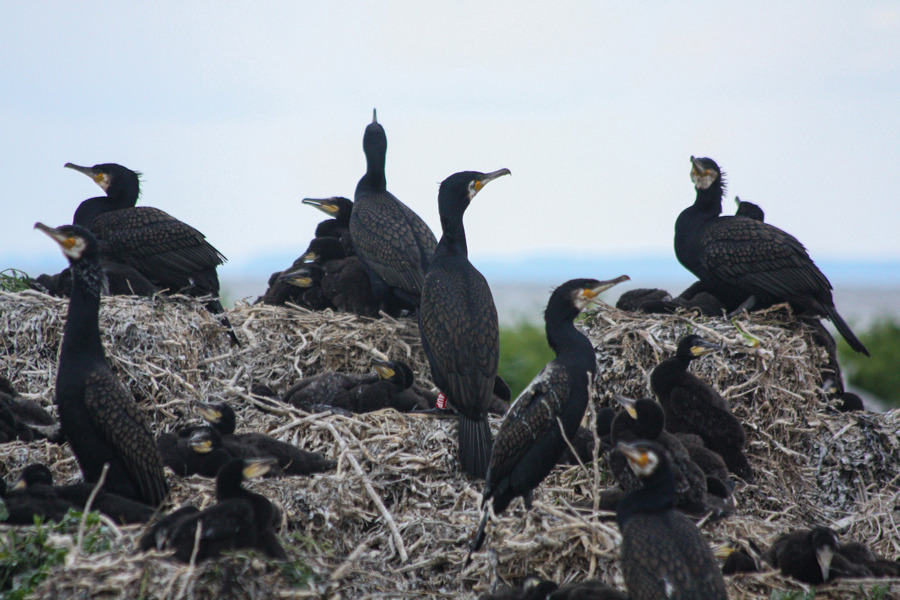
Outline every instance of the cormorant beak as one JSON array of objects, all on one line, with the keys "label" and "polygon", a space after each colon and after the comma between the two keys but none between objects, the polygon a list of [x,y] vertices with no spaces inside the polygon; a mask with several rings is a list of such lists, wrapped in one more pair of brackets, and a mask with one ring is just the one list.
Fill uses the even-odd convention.
[{"label": "cormorant beak", "polygon": [[380,379],[387,380],[392,378],[395,374],[394,368],[390,367],[388,363],[381,361],[374,361],[374,369],[377,373]]},{"label": "cormorant beak", "polygon": [[69,168],[77,171],[89,177],[100,187],[105,191],[108,189],[111,180],[109,175],[105,173],[96,170],[91,167],[87,167],[76,165],[72,163],[66,163],[63,168]]},{"label": "cormorant beak", "polygon": [[726,543],[719,544],[713,547],[713,552],[716,559],[723,560],[727,559],[730,555],[734,553],[736,549],[734,545],[729,542],[724,542]]},{"label": "cormorant beak", "polygon": [[829,579],[830,565],[833,559],[834,551],[830,546],[824,546],[816,549],[816,559],[822,574],[823,580],[827,582]]},{"label": "cormorant beak", "polygon": [[511,170],[504,168],[493,172],[483,174],[483,176],[475,180],[474,185],[474,190],[476,193],[479,191],[490,182],[504,175],[511,175]]},{"label": "cormorant beak", "polygon": [[651,456],[649,451],[635,446],[634,443],[623,442],[619,442],[616,449],[623,453],[628,459],[632,463],[642,468],[647,466],[651,461]]},{"label": "cormorant beak", "polygon": [[620,395],[616,395],[616,400],[626,411],[629,416],[633,419],[637,420],[637,413],[635,408],[636,400]]},{"label": "cormorant beak", "polygon": [[313,286],[313,279],[307,275],[301,275],[302,271],[298,271],[281,275],[279,279],[297,287],[306,288]]},{"label": "cormorant beak", "polygon": [[189,438],[188,442],[194,452],[201,454],[205,454],[212,451],[212,441],[205,432],[197,432]]},{"label": "cormorant beak", "polygon": [[691,348],[691,354],[695,357],[699,357],[716,351],[720,349],[719,345],[701,339],[696,341]]},{"label": "cormorant beak", "polygon": [[599,282],[598,285],[592,288],[586,288],[582,290],[582,296],[585,300],[592,301],[596,299],[600,294],[618,284],[622,282],[630,280],[630,277],[625,274],[614,279]]},{"label": "cormorant beak", "polygon": [[373,108],[373,117],[372,124],[377,124],[377,113],[375,108]]},{"label": "cormorant beak", "polygon": [[222,413],[211,405],[203,402],[197,402],[198,411],[202,418],[211,423],[217,423],[222,417]]},{"label": "cormorant beak", "polygon": [[260,477],[268,473],[273,466],[278,463],[276,459],[267,457],[268,458],[260,458],[245,460],[245,465],[242,472],[244,477],[248,479]]},{"label": "cormorant beak", "polygon": [[825,395],[830,396],[838,392],[838,387],[834,379],[828,378],[823,384],[822,391]]},{"label": "cormorant beak", "polygon": [[27,488],[27,484],[24,478],[20,477],[12,487],[11,490],[23,490]]},{"label": "cormorant beak", "polygon": [[304,198],[301,203],[312,206],[330,215],[336,214],[338,211],[338,207],[327,200],[329,199],[322,199]]},{"label": "cormorant beak", "polygon": [[704,174],[706,170],[703,166],[700,160],[691,155],[690,159],[692,164],[692,172],[698,176]]},{"label": "cormorant beak", "polygon": [[317,252],[311,251],[304,254],[301,258],[304,263],[310,263],[315,262],[318,258]]},{"label": "cormorant beak", "polygon": [[86,247],[86,242],[83,238],[73,235],[68,235],[56,229],[39,222],[35,222],[34,228],[41,231],[53,239],[59,245],[66,256],[76,260],[80,258]]},{"label": "cormorant beak", "polygon": [[736,195],[734,199],[736,206],[740,207],[741,201],[739,197],[737,196]]}]

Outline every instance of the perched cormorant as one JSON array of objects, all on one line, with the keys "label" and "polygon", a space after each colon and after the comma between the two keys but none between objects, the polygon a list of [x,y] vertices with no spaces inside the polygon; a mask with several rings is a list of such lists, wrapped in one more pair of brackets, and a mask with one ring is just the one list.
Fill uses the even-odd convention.
[{"label": "perched cormorant", "polygon": [[[620,442],[630,442],[638,440],[656,441],[665,451],[675,486],[676,500],[676,507],[688,513],[697,514],[707,511],[706,492],[707,487],[705,474],[691,459],[687,450],[677,437],[665,430],[665,417],[663,409],[657,402],[647,399],[633,399],[618,395],[616,400],[625,408],[613,420],[611,428],[611,441],[615,446]],[[624,491],[630,492],[641,487],[641,482],[631,469],[625,455],[613,449],[608,456],[610,468]]]},{"label": "perched cormorant", "polygon": [[[17,489],[23,489],[35,492],[41,489],[47,496],[54,494],[60,499],[71,504],[74,509],[83,511],[94,489],[95,485],[83,482],[54,486],[52,474],[46,464],[36,463],[27,466],[22,472]],[[144,504],[102,489],[97,492],[90,510],[102,512],[116,522],[124,524],[144,523],[150,520],[155,510]]]},{"label": "perched cormorant", "polygon": [[73,224],[89,229],[97,238],[100,252],[106,261],[113,261],[135,270],[145,278],[126,285],[146,288],[145,282],[173,293],[185,293],[196,296],[214,296],[207,306],[211,313],[218,314],[234,345],[239,343],[218,299],[219,283],[216,268],[225,262],[225,257],[208,242],[202,233],[165,212],[153,207],[135,206],[140,193],[140,179],[138,173],[115,163],[99,164],[89,168],[66,162],[66,167],[87,175],[106,192],[106,196],[90,198],[80,204],[74,215]]},{"label": "perched cormorant", "polygon": [[721,216],[724,181],[719,167],[712,159],[691,157],[692,166],[691,177],[697,192],[695,203],[680,213],[675,225],[675,253],[682,265],[697,276],[730,310],[768,306],[780,302],[787,302],[796,307],[829,318],[851,347],[858,352],[869,354],[834,307],[831,284],[810,258],[805,248],[796,238],[769,224],[744,217]]},{"label": "perched cormorant", "polygon": [[439,187],[438,202],[443,234],[427,272],[422,290],[419,323],[422,344],[430,366],[433,381],[459,415],[459,458],[462,470],[474,478],[483,478],[486,474],[491,452],[491,434],[487,416],[499,360],[499,329],[497,313],[489,285],[483,275],[469,262],[463,215],[475,195],[488,183],[499,177],[511,173],[507,168],[488,173],[467,171],[454,174],[444,180]]},{"label": "perched cormorant", "polygon": [[302,204],[312,206],[332,217],[316,225],[315,237],[329,237],[339,239],[348,257],[354,253],[352,239],[349,228],[350,220],[353,208],[353,201],[343,197],[332,197],[323,199],[304,198]]},{"label": "perched cormorant", "polygon": [[730,471],[751,484],[755,479],[753,471],[743,451],[746,441],[746,435],[739,420],[732,413],[724,399],[710,386],[686,370],[692,360],[716,350],[718,346],[704,340],[699,336],[691,334],[680,339],[675,355],[661,362],[651,373],[650,384],[665,412],[666,422],[669,431],[699,434],[708,448],[720,454]]},{"label": "perched cormorant", "polygon": [[232,457],[249,459],[254,458],[272,457],[277,461],[266,473],[271,476],[288,475],[304,475],[331,470],[336,466],[337,462],[325,457],[320,453],[303,450],[291,444],[280,441],[261,433],[235,433],[236,417],[234,410],[226,402],[218,403],[198,403],[199,413],[221,434],[223,447]]},{"label": "perched cormorant", "polygon": [[622,572],[628,594],[634,600],[667,600],[671,598],[702,600],[726,600],[727,596],[724,580],[709,546],[695,525],[683,514],[674,510],[675,492],[672,474],[663,448],[654,442],[636,441],[618,444],[617,449],[625,454],[633,471],[643,481],[643,487],[630,493],[621,500],[617,510],[618,525],[622,534],[621,553]]},{"label": "perched cormorant", "polygon": [[850,561],[840,553],[841,544],[836,533],[828,527],[817,526],[811,529],[793,531],[782,535],[774,541],[766,554],[767,561],[780,570],[782,574],[806,583],[819,584],[839,578],[848,578],[871,577],[872,573],[864,566]]},{"label": "perched cormorant", "polygon": [[160,455],[144,416],[130,394],[111,371],[103,349],[98,322],[102,274],[96,237],[89,231],[79,226],[65,226],[55,229],[37,222],[36,227],[57,242],[70,262],[73,276],[73,285],[60,353],[56,384],[56,401],[61,427],[73,450],[86,481],[96,483],[106,462],[110,465],[103,489],[155,506],[160,504],[168,491]]},{"label": "perched cormorant", "polygon": [[[255,459],[251,460],[233,459],[223,466],[216,478],[216,493],[217,503],[204,511],[194,513],[186,507],[171,526],[167,535],[158,536],[159,531],[152,530],[153,537],[141,542],[142,547],[159,546],[161,537],[163,549],[175,550],[174,557],[178,560],[186,563],[190,561],[197,545],[196,561],[219,556],[224,551],[245,548],[258,549],[273,559],[285,559],[286,555],[275,535],[275,519],[278,511],[271,502],[262,495],[248,491],[241,486],[244,479],[261,476],[275,463],[272,459]],[[199,540],[196,529],[200,527]]]},{"label": "perched cormorant", "polygon": [[483,495],[484,514],[469,553],[479,550],[484,540],[486,525],[489,513],[487,503],[491,499],[495,513],[501,514],[517,495],[523,498],[526,508],[530,508],[532,492],[551,471],[567,445],[562,435],[571,440],[578,429],[590,397],[589,387],[596,369],[596,357],[590,340],[574,326],[574,320],[582,310],[599,298],[600,293],[629,278],[622,276],[612,280],[576,279],[566,282],[553,291],[544,314],[547,339],[556,356],[532,381],[511,406],[501,425],[493,449]]},{"label": "perched cormorant", "polygon": [[428,225],[413,211],[387,190],[385,172],[387,141],[384,129],[378,122],[373,109],[373,120],[365,130],[363,145],[368,170],[356,187],[353,209],[350,218],[350,230],[356,254],[366,267],[372,280],[372,287],[376,297],[383,303],[389,302],[390,291],[414,307],[419,305],[426,271],[437,246],[437,240]]},{"label": "perched cormorant", "polygon": [[737,207],[735,214],[738,217],[744,217],[761,222],[765,221],[764,211],[757,205],[751,202],[741,200],[736,195],[735,200]]}]

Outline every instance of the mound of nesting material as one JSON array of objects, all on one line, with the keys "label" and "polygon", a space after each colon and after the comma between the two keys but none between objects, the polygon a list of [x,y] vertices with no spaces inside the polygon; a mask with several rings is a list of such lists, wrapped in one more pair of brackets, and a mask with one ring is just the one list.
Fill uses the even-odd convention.
[{"label": "mound of nesting material", "polygon": [[[468,542],[478,522],[481,484],[473,485],[457,472],[455,420],[384,412],[351,417],[309,414],[248,393],[251,382],[264,382],[281,392],[300,377],[335,368],[367,372],[372,357],[407,359],[419,376],[426,371],[414,322],[370,319],[278,307],[239,306],[228,314],[245,346],[235,349],[197,301],[188,298],[152,299],[112,298],[103,300],[101,326],[112,364],[152,416],[156,431],[173,428],[177,419],[191,415],[190,401],[212,397],[235,405],[241,430],[261,431],[339,459],[337,471],[308,478],[266,480],[248,485],[278,502],[285,512],[280,537],[293,561],[286,566],[243,555],[191,567],[132,551],[141,526],[111,528],[112,549],[94,554],[79,553],[42,584],[36,597],[72,597],[92,589],[105,598],[152,597],[396,597],[400,596],[473,597],[497,582],[535,573],[561,582],[598,576],[623,587],[617,558],[620,535],[613,521],[591,509],[598,491],[609,484],[602,461],[580,467],[558,468],[537,491],[535,509],[526,515],[519,501],[488,526],[487,551],[476,554],[470,567],[462,568]],[[891,559],[900,555],[894,515],[900,470],[898,414],[839,414],[816,392],[820,379],[814,365],[824,360],[805,328],[791,324],[788,313],[776,309],[739,321],[742,329],[761,342],[756,348],[729,322],[719,319],[631,314],[604,308],[583,323],[597,350],[600,369],[595,391],[598,404],[607,404],[614,394],[647,395],[647,374],[689,329],[727,344],[727,350],[695,362],[695,371],[714,383],[746,425],[750,457],[760,484],[736,489],[737,515],[702,528],[712,542],[747,536],[767,545],[781,531],[822,521],[835,523],[843,539],[860,539]],[[0,295],[0,325],[5,331],[0,367],[23,394],[50,405],[65,302],[29,292]],[[60,482],[78,475],[68,448],[42,442],[0,445],[0,457],[14,475],[29,461],[47,461]],[[807,587],[772,573],[727,578],[731,599],[768,598],[774,590],[803,590]],[[173,495],[167,509],[191,502],[206,506],[214,501],[212,480],[169,477]],[[860,591],[859,580],[821,587],[817,598],[852,598]],[[889,584],[881,580],[862,583],[864,590]]]}]

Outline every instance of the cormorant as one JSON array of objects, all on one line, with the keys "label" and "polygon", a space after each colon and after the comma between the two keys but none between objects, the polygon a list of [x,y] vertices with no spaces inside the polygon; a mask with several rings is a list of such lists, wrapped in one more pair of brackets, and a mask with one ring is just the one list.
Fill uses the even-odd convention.
[{"label": "cormorant", "polygon": [[356,187],[353,209],[350,218],[350,230],[356,254],[366,267],[372,280],[372,289],[381,303],[388,303],[390,291],[415,308],[419,305],[426,271],[437,246],[437,240],[428,225],[413,211],[387,190],[385,175],[387,140],[384,129],[378,122],[373,109],[373,120],[365,130],[363,145],[368,170]]},{"label": "cormorant", "polygon": [[69,502],[59,498],[55,492],[40,487],[30,490],[22,488],[16,489],[9,489],[5,481],[0,478],[0,498],[6,509],[7,516],[0,524],[17,525],[35,525],[35,518],[44,521],[62,521],[74,506]]},{"label": "cormorant", "polygon": [[35,226],[57,242],[70,262],[73,276],[73,285],[60,353],[56,384],[56,401],[61,428],[72,448],[86,481],[96,483],[106,462],[110,465],[103,489],[155,506],[162,502],[168,491],[160,455],[145,418],[131,395],[111,371],[103,349],[98,322],[102,274],[97,240],[89,230],[73,225],[55,229],[37,222]]},{"label": "cormorant", "polygon": [[550,580],[546,580],[537,576],[531,575],[525,577],[519,586],[503,586],[491,592],[480,595],[478,600],[545,600],[548,596],[548,594],[558,589],[557,584]]},{"label": "cormorant", "polygon": [[391,407],[399,412],[409,412],[425,408],[421,398],[414,394],[404,394],[412,385],[414,381],[414,375],[412,369],[405,363],[401,361],[376,361],[374,363],[374,369],[380,379],[374,382],[361,384],[348,390],[340,390],[332,399],[332,405],[349,411],[353,413],[363,413],[375,411]]},{"label": "cormorant", "polygon": [[476,194],[492,180],[511,173],[507,168],[488,173],[467,171],[454,174],[444,180],[439,187],[438,202],[443,234],[427,272],[422,290],[419,323],[422,344],[430,366],[433,381],[459,415],[459,459],[462,470],[473,478],[483,478],[487,471],[491,450],[491,434],[487,416],[499,360],[499,329],[497,313],[489,285],[484,277],[468,260],[466,237],[463,222],[463,214]]},{"label": "cormorant", "polygon": [[767,561],[780,570],[782,574],[806,583],[819,584],[839,578],[871,577],[872,573],[864,566],[852,562],[840,553],[841,544],[836,533],[828,527],[818,526],[808,530],[798,530],[784,534],[775,540],[766,554]]},{"label": "cormorant", "polygon": [[701,437],[692,433],[679,432],[673,435],[682,443],[691,459],[705,474],[707,482],[707,491],[711,494],[724,498],[729,498],[734,488],[734,483],[730,478],[728,468],[725,462],[718,453],[708,448]]},{"label": "cormorant", "polygon": [[877,556],[864,544],[860,542],[850,542],[841,544],[839,551],[842,556],[849,561],[856,564],[861,565],[869,570],[874,577],[900,577],[900,562]]},{"label": "cormorant", "polygon": [[[193,513],[185,507],[166,535],[158,536],[156,530],[147,542],[141,541],[142,548],[160,544],[158,537],[162,539],[162,549],[175,550],[174,557],[178,560],[186,563],[190,561],[197,545],[196,561],[219,556],[224,551],[245,548],[257,549],[274,559],[285,559],[286,555],[274,533],[275,521],[278,511],[271,502],[262,495],[248,491],[241,486],[244,479],[261,476],[275,463],[272,459],[255,459],[251,460],[231,459],[219,472],[216,478],[216,504],[201,512]],[[198,541],[197,528],[201,529]]]},{"label": "cormorant", "polygon": [[722,569],[723,575],[729,575],[741,572],[759,572],[763,570],[761,549],[751,540],[742,541],[730,540],[714,547],[714,554],[717,559],[723,560]]},{"label": "cormorant", "polygon": [[737,206],[735,216],[740,217],[744,217],[761,222],[765,222],[765,215],[763,210],[757,205],[751,202],[746,201],[742,201],[739,197],[735,196],[735,202]]},{"label": "cormorant", "polygon": [[278,281],[303,289],[300,305],[314,311],[324,310],[332,307],[322,288],[321,284],[325,271],[321,266],[313,263],[306,263],[295,270],[283,272]]},{"label": "cormorant", "polygon": [[139,548],[143,551],[147,551],[153,549],[160,551],[164,550],[168,545],[171,535],[180,526],[181,522],[189,518],[193,518],[200,513],[200,509],[192,505],[186,505],[160,518],[151,525],[141,538],[139,542]]},{"label": "cormorant", "polygon": [[574,326],[574,320],[582,310],[598,299],[600,293],[629,278],[624,275],[612,280],[576,279],[566,282],[553,291],[544,314],[547,339],[556,356],[532,381],[510,407],[497,435],[485,484],[482,503],[485,511],[469,553],[479,550],[484,540],[486,525],[489,513],[487,503],[491,499],[495,513],[502,513],[516,496],[521,496],[527,508],[531,506],[531,493],[550,472],[567,446],[563,435],[571,440],[581,422],[590,396],[589,387],[596,369],[596,357],[590,340]]},{"label": "cormorant", "polygon": [[[54,494],[60,499],[72,505],[75,510],[83,511],[94,489],[95,485],[83,482],[54,486],[52,474],[46,464],[36,463],[27,466],[22,472],[16,488],[28,490],[33,494],[39,490],[48,497]],[[147,505],[102,489],[97,492],[90,510],[102,512],[116,522],[122,524],[145,523],[153,517],[154,510]]]},{"label": "cormorant", "polygon": [[304,475],[331,470],[337,465],[336,461],[328,459],[319,453],[303,450],[291,444],[280,441],[261,433],[235,433],[236,417],[234,410],[226,402],[218,403],[198,403],[199,413],[221,434],[223,447],[232,457],[245,459],[271,457],[276,460],[276,464],[267,470],[269,476],[289,475]]},{"label": "cormorant", "polygon": [[546,600],[629,600],[628,596],[619,590],[597,580],[589,580],[587,581],[566,584],[553,591],[546,596]]},{"label": "cormorant", "polygon": [[53,417],[36,402],[20,396],[7,378],[0,376],[0,444],[17,439],[28,442],[37,439],[52,437],[57,433],[58,425]]},{"label": "cormorant", "polygon": [[100,252],[106,262],[113,261],[137,271],[144,279],[125,283],[132,288],[146,288],[147,283],[173,293],[185,293],[196,296],[214,296],[206,307],[227,327],[232,343],[240,345],[218,299],[219,283],[216,267],[225,262],[225,257],[208,242],[202,233],[165,212],[153,207],[135,206],[140,193],[140,179],[138,173],[115,163],[99,164],[89,168],[66,162],[65,166],[88,176],[106,192],[106,196],[90,198],[80,204],[74,215],[73,224],[89,229],[97,238]]},{"label": "cormorant", "polygon": [[675,253],[682,265],[697,276],[730,311],[743,308],[749,309],[785,302],[820,316],[827,316],[852,348],[864,354],[868,352],[836,310],[832,296],[832,285],[810,258],[805,248],[796,238],[769,224],[744,217],[721,216],[724,181],[719,167],[712,159],[691,157],[692,166],[691,177],[697,192],[695,203],[680,213],[675,225]]},{"label": "cormorant", "polygon": [[205,477],[214,477],[218,471],[232,456],[224,447],[220,433],[214,428],[210,426],[199,426],[183,432],[162,434],[157,441],[164,464],[172,469],[175,474],[182,477],[198,474]]},{"label": "cormorant", "polygon": [[661,362],[651,373],[650,384],[665,412],[666,422],[669,431],[699,434],[708,448],[716,452],[723,458],[729,470],[749,483],[753,483],[755,479],[754,473],[743,451],[746,441],[746,435],[739,420],[732,413],[724,399],[710,386],[687,371],[690,361],[716,350],[718,346],[704,340],[699,336],[693,334],[683,337],[679,342],[675,355]]},{"label": "cormorant", "polygon": [[[675,436],[665,430],[665,417],[663,409],[657,402],[647,399],[632,399],[617,394],[617,401],[625,409],[613,419],[611,430],[611,440],[613,444],[643,440],[653,441],[659,444],[667,453],[666,457],[673,476],[676,496],[676,507],[688,513],[697,514],[704,512],[707,508],[706,497],[706,477],[702,470],[692,461],[686,448]],[[624,491],[630,492],[641,487],[640,479],[629,467],[625,455],[613,449],[608,457],[610,468]]]},{"label": "cormorant", "polygon": [[626,588],[632,600],[666,600],[670,598],[705,600],[726,600],[727,596],[724,580],[709,546],[695,525],[683,514],[674,510],[675,498],[674,482],[664,449],[654,442],[640,441],[618,444],[617,449],[625,454],[633,471],[643,482],[643,487],[630,493],[620,501],[617,511],[618,526],[622,534],[621,553],[622,570]]},{"label": "cormorant", "polygon": [[331,399],[342,390],[347,390],[364,383],[371,383],[378,380],[378,373],[351,374],[336,372],[326,372],[303,378],[286,391],[280,400],[308,412],[316,412],[329,407]]},{"label": "cormorant", "polygon": [[329,237],[339,239],[348,257],[354,253],[352,239],[349,228],[350,220],[353,208],[353,202],[345,197],[332,197],[323,199],[304,198],[302,204],[312,206],[332,217],[316,225],[315,237]]}]

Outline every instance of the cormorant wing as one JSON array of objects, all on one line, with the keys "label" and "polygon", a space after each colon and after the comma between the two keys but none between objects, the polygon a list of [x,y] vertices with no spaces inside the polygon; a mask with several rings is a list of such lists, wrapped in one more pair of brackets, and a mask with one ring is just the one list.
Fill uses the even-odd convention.
[{"label": "cormorant wing", "polygon": [[495,438],[489,477],[489,481],[498,481],[511,471],[536,440],[544,436],[551,427],[560,427],[557,418],[568,398],[568,373],[565,368],[551,361],[532,381],[510,407]]},{"label": "cormorant wing", "polygon": [[742,217],[721,217],[710,222],[701,232],[700,245],[704,250],[701,260],[707,271],[732,284],[747,290],[759,289],[780,298],[790,298],[800,295],[810,294],[814,296],[832,289],[829,281],[815,265],[801,242],[791,235],[769,224]]},{"label": "cormorant wing", "polygon": [[[224,264],[225,257],[208,242],[202,233],[159,209],[151,207],[137,207],[103,213],[91,223],[91,229],[100,240],[102,252],[120,257],[145,273],[149,273],[151,279],[180,287],[186,287],[186,280],[197,276],[198,272]],[[218,280],[212,287],[206,280],[195,283],[218,292]]]},{"label": "cormorant wing", "polygon": [[163,468],[155,440],[132,396],[108,368],[95,368],[87,374],[84,402],[98,431],[121,455],[127,471],[140,492],[142,498],[152,505],[161,504],[167,492]]}]

